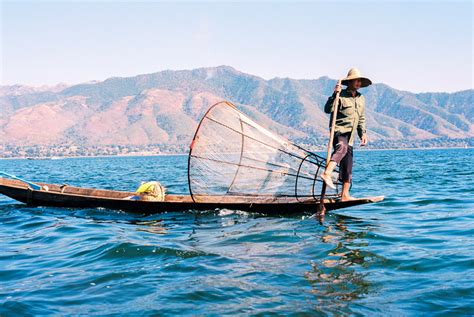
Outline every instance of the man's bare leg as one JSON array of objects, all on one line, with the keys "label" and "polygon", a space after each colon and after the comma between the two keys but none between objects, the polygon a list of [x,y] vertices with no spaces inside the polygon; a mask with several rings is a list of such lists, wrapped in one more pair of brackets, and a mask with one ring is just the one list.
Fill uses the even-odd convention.
[{"label": "man's bare leg", "polygon": [[350,182],[343,182],[342,190],[341,201],[345,201],[354,200],[355,198],[350,196],[349,192],[350,186]]},{"label": "man's bare leg", "polygon": [[327,186],[333,189],[337,188],[334,186],[331,176],[334,169],[337,165],[338,164],[334,161],[330,161],[324,172],[320,175],[321,179],[325,182]]}]

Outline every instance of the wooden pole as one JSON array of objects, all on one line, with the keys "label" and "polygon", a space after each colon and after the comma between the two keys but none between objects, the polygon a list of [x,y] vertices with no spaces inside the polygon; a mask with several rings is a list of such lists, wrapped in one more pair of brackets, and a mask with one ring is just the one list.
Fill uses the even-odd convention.
[{"label": "wooden pole", "polygon": [[[330,162],[331,156],[332,145],[334,138],[334,132],[335,128],[338,109],[340,94],[340,92],[337,92],[333,103],[333,112],[330,131],[330,135],[328,144],[327,149],[326,168],[327,168]],[[323,182],[320,199],[320,202],[318,206],[318,212],[320,216],[324,216],[326,210],[324,204],[325,195],[326,189],[326,184],[327,183]],[[338,79],[337,85],[341,86],[342,82],[343,81],[339,80]]]}]

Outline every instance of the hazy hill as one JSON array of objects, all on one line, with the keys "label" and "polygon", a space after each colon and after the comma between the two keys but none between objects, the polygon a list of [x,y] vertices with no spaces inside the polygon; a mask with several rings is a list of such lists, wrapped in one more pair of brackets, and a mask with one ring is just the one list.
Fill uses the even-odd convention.
[{"label": "hazy hill", "polygon": [[[123,145],[158,144],[188,144],[200,117],[209,106],[224,99],[235,103],[245,112],[269,128],[298,141],[310,141],[327,134],[328,118],[322,109],[328,95],[332,93],[336,81],[327,77],[311,80],[298,80],[287,78],[277,78],[269,80],[240,72],[228,66],[179,71],[167,71],[124,78],[111,78],[101,82],[87,83],[67,87],[63,85],[35,88],[17,85],[0,87],[0,136],[4,144],[19,145],[44,145],[67,144],[94,145],[118,144]],[[439,137],[456,138],[472,138],[474,134],[474,89],[452,93],[415,93],[400,91],[383,84],[375,84],[361,91],[366,97],[369,135],[372,140],[384,138],[389,140],[406,139],[420,140]]]}]

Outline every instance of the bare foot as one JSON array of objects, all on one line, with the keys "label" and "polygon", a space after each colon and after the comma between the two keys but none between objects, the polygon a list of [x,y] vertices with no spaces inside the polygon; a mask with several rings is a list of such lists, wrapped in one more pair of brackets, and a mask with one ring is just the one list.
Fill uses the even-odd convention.
[{"label": "bare foot", "polygon": [[325,182],[327,186],[333,189],[336,189],[335,185],[334,185],[330,175],[328,175],[324,173],[323,172],[320,176],[321,179]]},{"label": "bare foot", "polygon": [[350,196],[342,196],[341,198],[341,202],[349,201],[358,199]]}]

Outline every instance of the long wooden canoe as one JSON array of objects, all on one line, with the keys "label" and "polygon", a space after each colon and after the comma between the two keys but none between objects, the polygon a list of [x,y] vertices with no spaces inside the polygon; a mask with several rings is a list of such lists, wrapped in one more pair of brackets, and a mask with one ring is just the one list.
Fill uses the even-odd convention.
[{"label": "long wooden canoe", "polygon": [[[228,209],[262,213],[271,215],[310,212],[315,212],[319,201],[313,199],[304,201],[297,201],[293,198],[277,197],[256,198],[229,196],[210,196],[199,202],[193,202],[191,195],[166,195],[165,201],[130,200],[126,198],[137,194],[132,192],[85,188],[62,185],[42,183],[36,183],[42,186],[42,190],[33,190],[26,184],[20,181],[0,177],[0,193],[16,200],[32,206],[50,206],[80,208],[104,208],[142,213],[159,213],[171,211],[180,211],[197,210],[201,211],[221,209]],[[384,196],[362,198],[344,202],[331,198],[325,200],[326,210],[332,210],[382,201]]]}]

